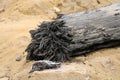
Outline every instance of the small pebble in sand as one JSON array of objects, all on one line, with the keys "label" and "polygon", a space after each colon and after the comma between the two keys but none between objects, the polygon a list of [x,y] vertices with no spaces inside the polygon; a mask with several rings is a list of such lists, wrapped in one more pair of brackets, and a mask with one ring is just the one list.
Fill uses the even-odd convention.
[{"label": "small pebble in sand", "polygon": [[22,57],[23,56],[18,56],[16,59],[16,61],[21,61]]}]

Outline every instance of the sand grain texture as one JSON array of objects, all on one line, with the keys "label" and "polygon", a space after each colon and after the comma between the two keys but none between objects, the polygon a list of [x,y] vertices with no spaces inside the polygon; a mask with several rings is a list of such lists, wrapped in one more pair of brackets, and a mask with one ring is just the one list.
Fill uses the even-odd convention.
[{"label": "sand grain texture", "polygon": [[[99,0],[99,2],[96,0],[49,0],[0,0],[0,80],[120,80],[120,47],[110,49],[100,50],[86,57],[81,56],[74,59],[70,62],[64,63],[60,69],[54,70],[47,70],[40,72],[35,72],[31,74],[29,74],[30,69],[33,62],[32,61],[28,63],[25,62],[26,53],[24,53],[24,51],[27,46],[30,42],[31,38],[30,37],[29,30],[35,29],[42,21],[50,20],[54,19],[57,15],[56,14],[60,13],[64,13],[68,14],[68,13],[81,11],[89,9],[106,5],[107,5],[120,0]],[[16,61],[17,56],[18,57],[21,56],[21,61]]]}]

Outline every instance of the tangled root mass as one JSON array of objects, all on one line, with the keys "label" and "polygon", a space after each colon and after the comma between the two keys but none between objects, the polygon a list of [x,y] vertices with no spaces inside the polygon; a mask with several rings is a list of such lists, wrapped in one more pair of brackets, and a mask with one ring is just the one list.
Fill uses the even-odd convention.
[{"label": "tangled root mass", "polygon": [[68,26],[64,26],[65,22],[64,21],[56,20],[57,21],[48,22],[44,22],[38,27],[39,28],[35,30],[31,30],[30,32],[32,39],[31,43],[28,46],[26,50],[28,53],[27,58],[25,59],[30,60],[47,60],[59,62],[63,62],[68,60],[70,59],[70,55],[69,55],[70,53],[69,46],[72,39],[72,35],[69,33],[70,31],[71,30],[66,27]]}]

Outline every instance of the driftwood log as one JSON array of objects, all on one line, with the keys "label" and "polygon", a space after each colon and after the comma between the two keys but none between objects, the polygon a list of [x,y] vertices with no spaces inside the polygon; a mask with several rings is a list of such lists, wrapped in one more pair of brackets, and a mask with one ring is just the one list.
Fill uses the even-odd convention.
[{"label": "driftwood log", "polygon": [[54,61],[61,61],[61,62],[69,60],[71,56],[72,57],[82,55],[99,49],[112,47],[119,46],[120,44],[120,3],[116,3],[105,7],[94,9],[86,11],[75,13],[64,15],[63,15],[59,17],[55,20],[50,22],[43,22],[36,30],[32,30],[30,31],[32,39],[31,43],[28,46],[26,50],[28,52],[27,59],[28,60],[42,60],[44,59]]}]

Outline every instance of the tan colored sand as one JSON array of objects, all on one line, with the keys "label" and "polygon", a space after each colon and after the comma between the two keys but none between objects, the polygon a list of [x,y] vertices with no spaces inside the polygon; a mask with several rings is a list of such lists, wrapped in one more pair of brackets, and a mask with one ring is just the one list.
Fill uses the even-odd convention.
[{"label": "tan colored sand", "polygon": [[[99,5],[96,1],[98,0],[0,0],[0,80],[120,80],[120,48],[115,48],[102,50],[95,52],[92,54],[86,57],[78,57],[74,59],[70,62],[64,63],[60,69],[54,70],[46,70],[41,72],[37,72],[30,74],[28,73],[30,70],[33,62],[26,63],[25,59],[26,55],[26,53],[24,53],[24,51],[26,47],[30,42],[30,37],[29,30],[37,28],[37,24],[38,25],[43,21],[54,19],[57,15],[55,14],[62,13],[67,13],[76,12],[84,10],[102,6],[105,5],[113,3],[111,2],[115,2],[118,0],[99,0],[100,4]],[[18,62],[16,60],[17,56],[18,57],[21,56],[22,60]]]}]

